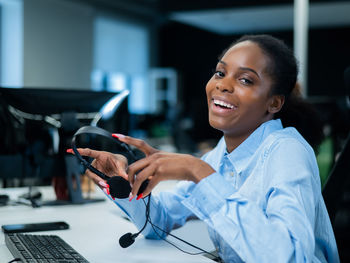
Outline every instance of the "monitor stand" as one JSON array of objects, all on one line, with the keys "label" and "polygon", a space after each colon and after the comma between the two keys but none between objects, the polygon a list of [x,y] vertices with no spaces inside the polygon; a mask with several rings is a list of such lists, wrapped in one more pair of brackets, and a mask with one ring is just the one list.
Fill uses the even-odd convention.
[{"label": "monitor stand", "polygon": [[44,201],[39,205],[47,206],[66,205],[79,204],[83,204],[97,202],[105,201],[105,198],[84,198],[82,192],[81,182],[80,178],[81,174],[81,166],[77,159],[76,159],[74,155],[64,155],[66,170],[66,181],[69,200],[64,200]]}]

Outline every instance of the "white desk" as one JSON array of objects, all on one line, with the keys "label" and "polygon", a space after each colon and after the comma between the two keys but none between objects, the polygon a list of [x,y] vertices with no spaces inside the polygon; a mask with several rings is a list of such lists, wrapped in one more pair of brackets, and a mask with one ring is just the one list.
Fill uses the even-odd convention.
[{"label": "white desk", "polygon": [[[69,230],[52,231],[42,232],[35,232],[38,234],[53,234],[58,235],[92,263],[126,262],[147,262],[158,263],[171,262],[175,263],[182,262],[196,263],[205,262],[214,262],[209,259],[201,255],[194,256],[185,254],[162,240],[147,240],[141,234],[136,240],[134,244],[128,248],[124,249],[119,246],[119,238],[124,234],[128,232],[134,233],[138,231],[133,224],[122,217],[122,212],[114,203],[107,199],[106,201],[81,205],[51,206],[45,206],[38,208],[23,205],[0,207],[0,225],[7,224],[44,222],[53,221],[66,221],[70,226]],[[198,221],[189,222],[184,228],[171,232],[190,242],[206,250],[212,250],[213,246],[210,241],[204,223]],[[6,247],[4,239],[4,233],[0,230],[0,263],[6,263],[13,259],[12,255]],[[27,192],[28,188],[17,188],[13,189],[1,189],[1,193],[8,193],[12,199],[16,199],[18,195]],[[52,200],[54,195],[53,190],[49,187],[44,187],[39,189],[43,195],[43,200]],[[175,243],[187,251],[198,252],[188,247],[180,242]],[[97,189],[94,195],[96,197],[105,197],[101,190]]]}]

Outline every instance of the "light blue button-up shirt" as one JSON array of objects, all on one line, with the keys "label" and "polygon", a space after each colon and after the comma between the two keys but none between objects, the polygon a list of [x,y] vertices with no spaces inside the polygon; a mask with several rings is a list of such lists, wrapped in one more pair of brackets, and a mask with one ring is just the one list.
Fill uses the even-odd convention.
[{"label": "light blue button-up shirt", "polygon": [[[339,262],[336,244],[332,228],[322,196],[318,169],[314,152],[310,146],[294,128],[283,128],[280,120],[272,120],[263,124],[257,129],[240,145],[229,154],[226,150],[225,140],[222,138],[214,149],[205,155],[202,159],[213,167],[216,172],[203,179],[197,184],[190,182],[180,182],[174,191],[161,193],[157,196],[152,196],[150,209],[152,222],[159,227],[168,231],[183,225],[188,219],[196,217],[203,221],[207,224],[210,236],[221,258],[225,262]],[[145,204],[140,201],[116,200],[117,205],[122,208],[135,224],[141,229],[145,221]],[[148,238],[159,238],[149,224],[142,233]]]}]

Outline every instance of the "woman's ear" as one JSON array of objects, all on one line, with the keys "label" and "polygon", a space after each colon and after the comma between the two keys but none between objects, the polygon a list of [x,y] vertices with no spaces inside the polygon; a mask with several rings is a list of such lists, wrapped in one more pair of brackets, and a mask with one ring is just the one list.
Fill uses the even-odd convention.
[{"label": "woman's ear", "polygon": [[268,112],[274,114],[280,111],[285,101],[285,97],[282,95],[273,95],[270,99],[270,101],[268,107]]}]

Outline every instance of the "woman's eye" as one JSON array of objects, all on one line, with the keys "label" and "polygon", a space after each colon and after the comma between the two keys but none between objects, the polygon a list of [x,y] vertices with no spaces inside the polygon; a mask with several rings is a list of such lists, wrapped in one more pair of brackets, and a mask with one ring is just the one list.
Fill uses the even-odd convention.
[{"label": "woman's eye", "polygon": [[224,77],[225,76],[223,72],[218,70],[216,70],[214,74],[219,77]]},{"label": "woman's eye", "polygon": [[251,85],[254,83],[252,81],[246,78],[241,78],[240,81],[242,83],[245,85]]}]

